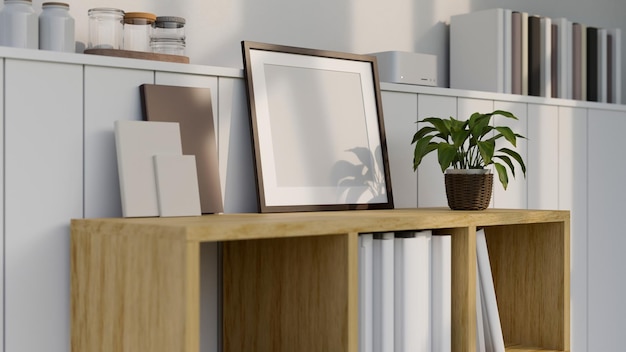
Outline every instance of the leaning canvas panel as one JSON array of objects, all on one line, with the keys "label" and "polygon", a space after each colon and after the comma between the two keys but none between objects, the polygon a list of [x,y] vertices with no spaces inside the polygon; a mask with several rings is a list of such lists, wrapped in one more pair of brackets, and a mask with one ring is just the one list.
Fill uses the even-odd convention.
[{"label": "leaning canvas panel", "polygon": [[159,216],[159,211],[155,175],[153,163],[153,156],[159,154],[165,154],[182,155],[182,151],[179,124],[168,122],[120,121],[115,121],[115,137],[123,217],[140,217]]},{"label": "leaning canvas panel", "polygon": [[154,155],[154,162],[159,210],[159,216],[164,217],[189,216],[197,216],[201,215],[199,191],[195,156],[191,155]]},{"label": "leaning canvas panel", "polygon": [[209,88],[171,86],[163,85],[143,84],[140,88],[144,121],[176,122],[180,123],[181,138],[183,154],[188,155],[195,155],[199,186],[202,213],[223,213],[223,203],[220,183],[216,136],[212,107],[211,92]]}]

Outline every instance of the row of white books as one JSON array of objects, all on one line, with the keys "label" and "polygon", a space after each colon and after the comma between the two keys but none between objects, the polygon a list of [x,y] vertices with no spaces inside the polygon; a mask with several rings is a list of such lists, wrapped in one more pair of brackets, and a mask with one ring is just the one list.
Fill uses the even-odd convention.
[{"label": "row of white books", "polygon": [[621,104],[621,32],[620,28],[606,29],[573,22],[565,18],[550,18],[507,9],[497,8],[452,16],[450,23],[450,88],[478,90],[505,93],[613,103]]},{"label": "row of white books", "polygon": [[[450,352],[451,346],[451,235],[432,235],[431,231],[416,232],[364,234],[359,236],[359,352],[366,352]],[[504,352],[504,344],[484,232],[480,229],[477,233],[477,352]]]}]

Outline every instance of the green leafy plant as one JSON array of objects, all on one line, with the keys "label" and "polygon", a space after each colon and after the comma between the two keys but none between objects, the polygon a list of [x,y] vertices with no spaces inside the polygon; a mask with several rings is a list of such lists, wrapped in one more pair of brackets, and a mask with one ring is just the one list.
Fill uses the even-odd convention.
[{"label": "green leafy plant", "polygon": [[437,150],[438,161],[443,173],[447,168],[462,169],[483,169],[489,165],[494,165],[502,186],[506,189],[509,181],[508,170],[515,177],[514,160],[520,166],[525,178],[526,172],[526,167],[520,155],[515,151],[509,148],[503,147],[496,150],[496,140],[503,138],[516,148],[517,139],[526,137],[513,132],[508,126],[494,126],[490,125],[492,117],[498,115],[517,120],[518,118],[508,111],[497,110],[490,113],[482,114],[477,112],[473,114],[466,121],[458,120],[453,117],[446,119],[435,117],[429,117],[417,122],[428,124],[420,129],[414,134],[411,144],[415,144],[413,166],[414,172],[427,154]]}]

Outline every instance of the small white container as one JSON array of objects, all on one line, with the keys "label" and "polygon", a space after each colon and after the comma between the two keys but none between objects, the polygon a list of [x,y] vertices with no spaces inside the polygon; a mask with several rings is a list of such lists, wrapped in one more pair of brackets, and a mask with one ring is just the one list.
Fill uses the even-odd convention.
[{"label": "small white container", "polygon": [[47,2],[42,4],[42,12],[39,17],[39,49],[66,52],[75,52],[75,25],[74,20],[69,13],[69,4],[58,2]]},{"label": "small white container", "polygon": [[13,47],[38,49],[38,17],[35,13],[32,6],[32,0],[4,0],[4,6],[0,12],[0,45]]},{"label": "small white container", "polygon": [[156,15],[150,13],[138,12],[127,12],[124,16],[124,50],[151,52],[150,43],[150,39],[152,32],[153,24],[156,19]]},{"label": "small white container", "polygon": [[89,38],[87,48],[90,49],[123,49],[123,25],[124,11],[114,8],[93,8],[88,11],[89,21]]}]

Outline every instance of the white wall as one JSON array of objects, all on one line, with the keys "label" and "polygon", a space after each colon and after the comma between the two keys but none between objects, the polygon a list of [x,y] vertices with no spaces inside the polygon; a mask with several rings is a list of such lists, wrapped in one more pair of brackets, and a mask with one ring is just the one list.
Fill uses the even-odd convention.
[{"label": "white wall", "polygon": [[[448,23],[451,15],[488,8],[501,7],[552,17],[563,17],[593,26],[626,28],[626,2],[615,0],[532,0],[526,1],[504,0],[391,0],[385,1],[363,0],[169,0],[135,0],[131,2],[123,0],[64,0],[70,3],[70,11],[76,22],[78,41],[87,42],[87,10],[94,7],[115,7],[128,11],[144,11],[162,15],[175,15],[187,18],[188,52],[192,63],[216,66],[241,67],[240,40],[252,40],[312,48],[364,53],[390,50],[413,51],[438,55],[438,79],[441,86],[448,86]],[[48,0],[34,0],[33,5],[38,12],[41,8],[41,3]],[[626,43],[626,34],[621,37]]]}]

